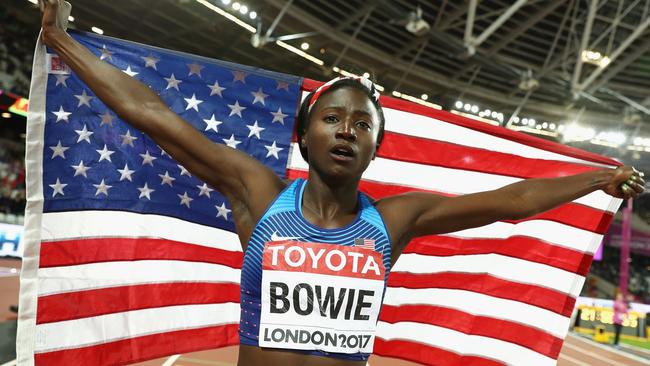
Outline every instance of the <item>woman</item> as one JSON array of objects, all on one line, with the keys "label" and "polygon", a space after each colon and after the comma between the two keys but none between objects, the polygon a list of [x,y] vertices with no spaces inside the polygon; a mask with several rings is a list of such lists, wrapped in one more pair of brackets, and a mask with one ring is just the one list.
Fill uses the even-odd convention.
[{"label": "woman", "polygon": [[620,335],[626,315],[628,311],[628,304],[625,298],[623,293],[619,291],[616,296],[613,307],[614,311],[613,319],[615,331],[614,345],[618,347]]},{"label": "woman", "polygon": [[[59,55],[93,91],[97,96],[123,119],[147,134],[191,172],[223,193],[230,201],[238,235],[245,253],[241,284],[240,365],[363,365],[372,349],[371,339],[383,297],[386,276],[408,242],[418,236],[445,233],[481,226],[501,220],[526,218],[600,189],[618,198],[633,198],[643,191],[645,183],[639,173],[628,167],[601,170],[563,178],[526,180],[497,190],[451,198],[425,193],[412,193],[390,197],[374,202],[358,191],[359,179],[374,157],[383,135],[384,118],[374,86],[365,79],[346,78],[329,82],[307,97],[298,115],[298,134],[301,153],[310,164],[309,179],[286,183],[257,161],[240,151],[213,143],[171,111],[149,88],[97,58],[55,25],[58,0],[47,0],[44,5],[42,40]],[[358,248],[355,244],[360,239],[373,250]],[[348,272],[345,277],[325,276],[343,270]],[[338,334],[318,330],[322,328],[348,331]],[[267,324],[286,324],[286,329],[269,328]],[[283,273],[291,273],[280,281],[274,281]],[[331,278],[346,278],[336,283]],[[355,236],[363,231],[363,239]]]}]

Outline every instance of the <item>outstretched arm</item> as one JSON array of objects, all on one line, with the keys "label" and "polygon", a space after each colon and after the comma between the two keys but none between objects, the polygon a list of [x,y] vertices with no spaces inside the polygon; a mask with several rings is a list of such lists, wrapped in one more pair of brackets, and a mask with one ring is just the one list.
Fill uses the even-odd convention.
[{"label": "outstretched arm", "polygon": [[244,209],[252,210],[252,217],[261,215],[264,208],[283,187],[282,181],[270,170],[256,160],[242,152],[211,141],[176,114],[148,87],[105,62],[100,60],[56,25],[56,16],[59,0],[43,0],[42,38],[45,44],[52,48],[90,88],[98,97],[122,119],[148,135],[168,153],[194,174],[226,195],[233,205],[238,202],[244,205]]},{"label": "outstretched arm", "polygon": [[514,220],[529,217],[549,210],[561,204],[571,201],[600,189],[617,198],[632,198],[644,191],[645,182],[640,173],[629,167],[620,167],[616,169],[606,169],[560,178],[528,179],[495,190],[454,197],[445,197],[427,193],[411,193],[389,198],[378,202],[377,206],[385,217],[393,242],[395,253],[399,253],[411,238],[420,236],[452,232],[485,225],[501,220]]}]

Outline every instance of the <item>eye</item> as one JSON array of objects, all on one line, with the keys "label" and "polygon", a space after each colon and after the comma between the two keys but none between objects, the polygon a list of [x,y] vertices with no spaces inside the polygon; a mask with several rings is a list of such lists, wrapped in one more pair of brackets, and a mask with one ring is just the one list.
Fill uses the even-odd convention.
[{"label": "eye", "polygon": [[338,122],[338,117],[334,115],[327,115],[326,117],[325,115],[324,121],[331,123],[335,123]]},{"label": "eye", "polygon": [[368,122],[361,120],[357,122],[357,126],[365,130],[369,130],[371,129],[371,125]]}]

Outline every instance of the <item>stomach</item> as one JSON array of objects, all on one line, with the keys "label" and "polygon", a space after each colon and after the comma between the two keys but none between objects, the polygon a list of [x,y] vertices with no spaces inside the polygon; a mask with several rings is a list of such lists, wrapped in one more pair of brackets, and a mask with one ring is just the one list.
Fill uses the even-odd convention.
[{"label": "stomach", "polygon": [[367,361],[348,360],[323,356],[309,355],[289,350],[281,349],[264,348],[240,344],[239,351],[238,366],[269,366],[273,365],[294,366],[365,366]]}]

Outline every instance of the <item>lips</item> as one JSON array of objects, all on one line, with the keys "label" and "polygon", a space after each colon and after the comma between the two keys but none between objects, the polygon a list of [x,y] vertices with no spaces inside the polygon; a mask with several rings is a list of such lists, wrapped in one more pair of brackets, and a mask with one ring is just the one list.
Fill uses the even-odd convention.
[{"label": "lips", "polygon": [[330,151],[330,153],[336,161],[349,161],[354,158],[356,154],[354,150],[350,145],[344,144],[336,144]]}]

